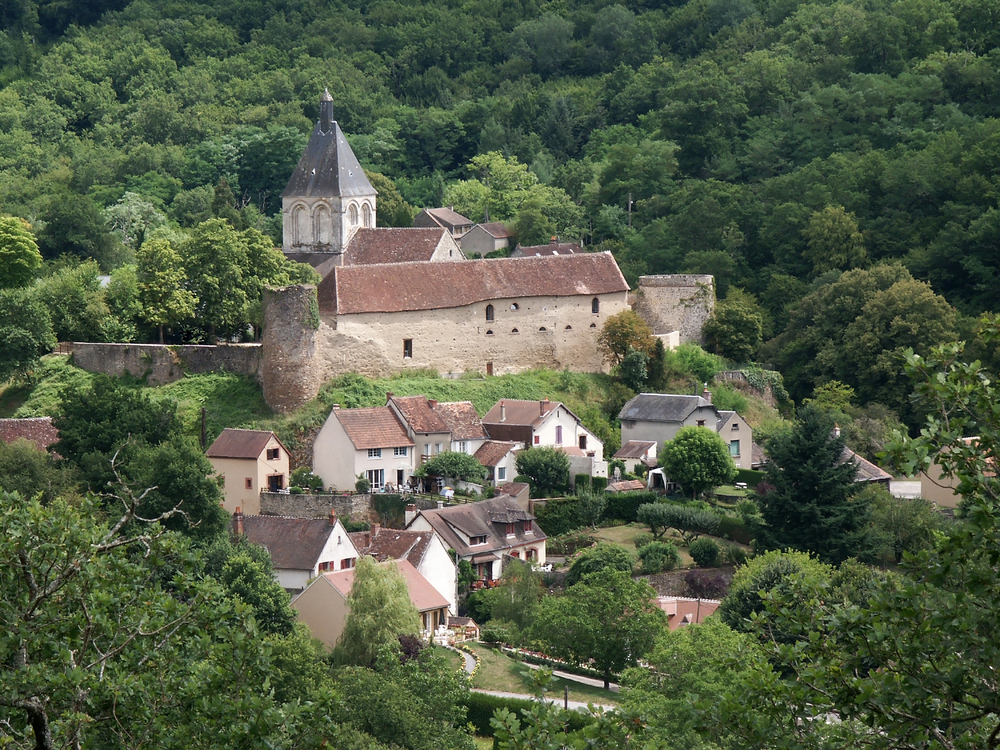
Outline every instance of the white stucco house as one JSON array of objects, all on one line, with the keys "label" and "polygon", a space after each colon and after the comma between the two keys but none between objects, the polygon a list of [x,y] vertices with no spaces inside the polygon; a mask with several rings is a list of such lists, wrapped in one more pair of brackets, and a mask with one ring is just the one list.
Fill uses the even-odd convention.
[{"label": "white stucco house", "polygon": [[325,487],[337,490],[353,490],[358,474],[367,478],[373,491],[382,490],[387,484],[396,487],[409,483],[414,470],[414,442],[395,412],[387,406],[369,408],[345,409],[335,406],[314,440],[313,472],[322,478]]}]

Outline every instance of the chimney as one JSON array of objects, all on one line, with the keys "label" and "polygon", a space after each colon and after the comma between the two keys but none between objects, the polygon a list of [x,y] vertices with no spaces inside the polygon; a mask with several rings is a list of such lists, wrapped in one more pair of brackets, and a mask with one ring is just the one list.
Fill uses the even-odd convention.
[{"label": "chimney", "polygon": [[336,403],[332,405],[332,409],[335,410],[339,410],[341,407],[339,403]]},{"label": "chimney", "polygon": [[381,525],[378,523],[373,523],[371,526],[371,537],[373,542],[378,535],[381,529]]},{"label": "chimney", "polygon": [[411,503],[406,506],[404,517],[405,525],[407,526],[410,524],[417,514],[417,506]]},{"label": "chimney", "polygon": [[240,507],[237,507],[232,518],[232,531],[235,536],[244,536],[244,517]]},{"label": "chimney", "polygon": [[370,547],[372,539],[371,538],[371,533],[370,529],[364,532],[365,546],[366,549]]},{"label": "chimney", "polygon": [[331,508],[329,513],[328,520],[329,526],[332,527],[336,525],[337,519],[337,514],[335,509]]},{"label": "chimney", "polygon": [[437,506],[438,509],[443,509],[444,507],[444,501],[442,500],[436,500]]},{"label": "chimney", "polygon": [[435,410],[438,403],[436,399],[428,399],[428,404],[431,410]]},{"label": "chimney", "polygon": [[706,381],[702,394],[702,398],[711,403],[712,401],[712,395],[707,386],[707,382]]},{"label": "chimney", "polygon": [[552,236],[550,239],[550,244],[558,244],[558,239],[556,236]]},{"label": "chimney", "polygon": [[547,397],[540,401],[539,402],[539,415],[544,417],[547,405],[549,404],[549,400]]},{"label": "chimney", "polygon": [[393,398],[394,394],[393,392],[386,392],[386,396],[387,402]]},{"label": "chimney", "polygon": [[833,436],[835,439],[839,439],[840,437],[841,432],[839,426],[836,422],[833,431]]},{"label": "chimney", "polygon": [[452,204],[453,205],[449,205],[448,208],[450,211],[454,211],[454,205]]},{"label": "chimney", "polygon": [[501,400],[500,405],[500,422],[504,422],[506,417],[506,409],[504,401]]}]

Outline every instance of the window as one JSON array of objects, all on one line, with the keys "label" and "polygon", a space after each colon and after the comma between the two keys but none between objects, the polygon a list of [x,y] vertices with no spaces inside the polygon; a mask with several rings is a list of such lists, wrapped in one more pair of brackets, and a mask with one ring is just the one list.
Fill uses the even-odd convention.
[{"label": "window", "polygon": [[354,568],[356,564],[356,558],[345,558],[340,561],[340,570],[350,569]]},{"label": "window", "polygon": [[578,445],[581,450],[587,450],[587,435],[579,435],[579,441]]},{"label": "window", "polygon": [[555,445],[562,445],[563,437],[563,429],[562,425],[557,425],[555,431]]},{"label": "window", "polygon": [[368,450],[368,458],[373,459],[382,458],[382,452],[381,448],[372,448]]},{"label": "window", "polygon": [[511,536],[515,535],[515,523],[506,523],[506,535]]},{"label": "window", "polygon": [[525,550],[525,560],[533,560],[537,558],[537,551],[533,548],[529,548]]},{"label": "window", "polygon": [[468,453],[468,445],[467,441],[457,441],[455,450],[458,452],[463,453]]},{"label": "window", "polygon": [[367,203],[362,206],[363,227],[372,227],[372,213],[371,209]]},{"label": "window", "polygon": [[436,455],[441,453],[442,451],[442,444],[440,443],[435,443],[434,448],[434,454]]},{"label": "window", "polygon": [[596,323],[591,323],[589,327],[592,328],[597,328],[597,327]]},{"label": "window", "polygon": [[490,336],[494,335],[494,333],[492,329],[488,329],[486,332],[486,335]]},{"label": "window", "polygon": [[734,422],[731,429],[733,431],[738,431],[739,429],[739,424]]},{"label": "window", "polygon": [[351,226],[356,226],[358,223],[358,210],[356,204],[351,204],[348,211],[349,217],[349,221]]},{"label": "window", "polygon": [[319,563],[318,568],[320,572],[328,571],[332,569],[332,563],[328,561]]},{"label": "window", "polygon": [[483,536],[470,536],[470,546],[474,546],[487,543],[487,538],[484,534]]},{"label": "window", "polygon": [[593,314],[598,314],[600,310],[600,303],[599,299],[595,297],[592,301],[591,305]]},{"label": "window", "polygon": [[403,358],[405,359],[412,358],[413,352],[412,339],[403,339]]},{"label": "window", "polygon": [[532,520],[529,519],[522,522],[522,529],[525,534],[534,534]]},{"label": "window", "polygon": [[247,477],[246,479],[245,477],[245,488],[249,490],[253,490],[253,482],[252,478]]},{"label": "window", "polygon": [[564,330],[572,330],[572,327],[570,325],[566,325]]},{"label": "window", "polygon": [[519,304],[515,302],[511,304],[511,311],[515,311],[519,310]]},{"label": "window", "polygon": [[520,557],[520,552],[518,551],[511,551],[510,556],[511,554],[511,557],[516,559]]},{"label": "window", "polygon": [[518,334],[519,332],[517,328],[514,328],[511,330],[511,334]]},{"label": "window", "polygon": [[705,420],[697,420],[697,426],[700,427],[705,427]]},{"label": "window", "polygon": [[494,320],[494,306],[491,304],[486,306],[486,321],[490,322]]},{"label": "window", "polygon": [[740,457],[740,440],[732,440],[730,443],[730,453],[731,457]]},{"label": "window", "polygon": [[266,451],[266,460],[271,461],[279,460],[280,456],[280,449],[276,448],[268,448]]},{"label": "window", "polygon": [[397,447],[393,448],[395,457],[406,457],[408,454],[408,448],[405,446],[401,447]]},{"label": "window", "polygon": [[543,326],[544,327],[540,327],[539,330],[540,332],[544,332],[547,331],[547,328]]},{"label": "window", "polygon": [[507,467],[497,467],[497,481],[505,481],[506,479]]},{"label": "window", "polygon": [[539,445],[540,443],[540,436],[536,435],[535,435],[533,439],[533,444],[535,445]]},{"label": "window", "polygon": [[375,470],[367,470],[366,475],[373,491],[381,489],[384,484],[384,469],[377,469]]}]

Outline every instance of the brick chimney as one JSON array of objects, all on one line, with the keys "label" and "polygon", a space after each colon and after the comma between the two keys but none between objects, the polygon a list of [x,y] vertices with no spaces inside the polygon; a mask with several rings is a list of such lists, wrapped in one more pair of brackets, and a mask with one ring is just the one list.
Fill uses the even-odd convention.
[{"label": "brick chimney", "polygon": [[237,507],[232,518],[232,531],[235,536],[244,536],[244,517],[240,507]]},{"label": "brick chimney", "polygon": [[430,408],[430,409],[434,410],[438,404],[438,401],[435,399],[428,399],[428,404]]},{"label": "brick chimney", "polygon": [[558,237],[553,235],[550,239],[550,244],[558,244]]},{"label": "brick chimney", "polygon": [[392,392],[386,392],[386,396],[387,402],[393,398],[394,397],[394,393]]},{"label": "brick chimney", "polygon": [[409,525],[412,520],[414,519],[417,514],[417,506],[411,503],[406,506],[404,517],[405,525]]},{"label": "brick chimney", "polygon": [[539,415],[544,417],[547,405],[549,404],[549,400],[547,397],[540,401],[539,402]]},{"label": "brick chimney", "polygon": [[328,522],[330,527],[335,526],[337,521],[337,514],[335,509],[331,508],[328,518]]},{"label": "brick chimney", "polygon": [[339,403],[336,403],[332,405],[332,409],[335,410],[339,410],[341,407]]},{"label": "brick chimney", "polygon": [[702,394],[702,398],[711,403],[712,401],[712,395],[707,386],[705,382],[704,387]]},{"label": "brick chimney", "polygon": [[381,525],[378,523],[373,523],[371,526],[371,539],[374,541],[378,535],[381,529]]},{"label": "brick chimney", "polygon": [[500,422],[504,422],[506,418],[506,409],[505,404],[503,400],[500,400]]}]

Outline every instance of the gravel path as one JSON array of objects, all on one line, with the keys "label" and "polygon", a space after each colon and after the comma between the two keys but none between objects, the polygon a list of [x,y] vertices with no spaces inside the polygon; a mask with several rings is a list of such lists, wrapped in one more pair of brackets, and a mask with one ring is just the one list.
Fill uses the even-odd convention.
[{"label": "gravel path", "polygon": [[[485,690],[473,688],[473,692],[483,693],[496,696],[526,700],[535,700],[534,696],[527,694],[498,691]],[[586,711],[588,707],[588,703],[570,700],[568,704],[569,709]],[[561,706],[565,703],[562,697],[554,697],[550,696],[545,698],[546,702]],[[608,710],[617,710],[616,706],[606,704],[592,703],[590,705]]]}]

